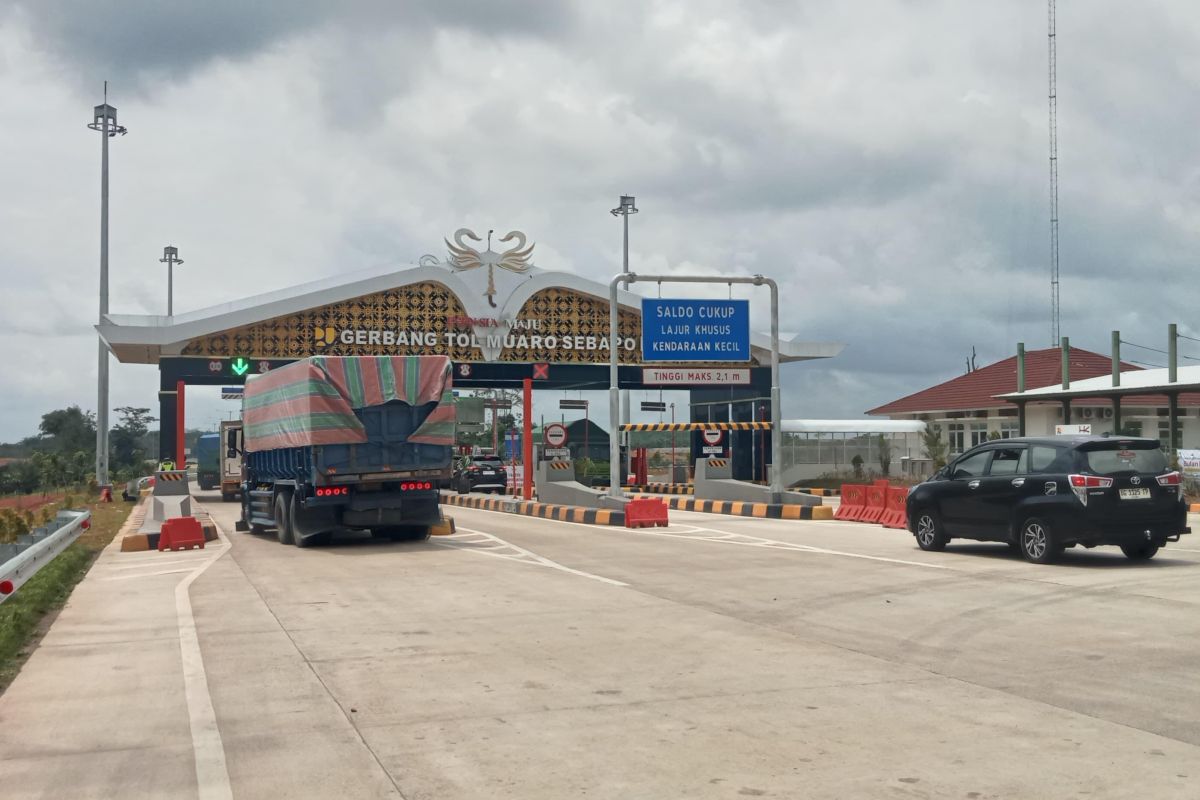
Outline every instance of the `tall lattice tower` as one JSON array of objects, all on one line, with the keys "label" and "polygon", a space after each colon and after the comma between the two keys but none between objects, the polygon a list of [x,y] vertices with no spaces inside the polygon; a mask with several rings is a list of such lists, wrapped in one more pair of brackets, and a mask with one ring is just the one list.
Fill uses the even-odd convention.
[{"label": "tall lattice tower", "polygon": [[1059,232],[1058,191],[1057,89],[1056,84],[1056,13],[1055,0],[1048,0],[1048,52],[1049,152],[1050,212],[1050,262],[1051,284],[1052,346],[1057,346],[1060,342],[1061,331],[1060,324]]}]

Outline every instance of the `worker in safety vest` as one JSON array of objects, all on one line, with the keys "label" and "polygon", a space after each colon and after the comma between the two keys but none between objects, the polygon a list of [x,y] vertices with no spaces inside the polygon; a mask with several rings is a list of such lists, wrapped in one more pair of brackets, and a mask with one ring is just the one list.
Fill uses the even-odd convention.
[{"label": "worker in safety vest", "polygon": [[160,463],[159,471],[171,471],[175,469],[174,462],[170,460],[165,460]]}]

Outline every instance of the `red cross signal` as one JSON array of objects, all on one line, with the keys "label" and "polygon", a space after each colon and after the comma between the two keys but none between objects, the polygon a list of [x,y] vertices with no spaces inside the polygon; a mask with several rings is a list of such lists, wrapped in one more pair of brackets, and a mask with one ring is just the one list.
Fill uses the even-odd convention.
[{"label": "red cross signal", "polygon": [[534,363],[532,371],[532,378],[535,380],[549,380],[549,363]]}]

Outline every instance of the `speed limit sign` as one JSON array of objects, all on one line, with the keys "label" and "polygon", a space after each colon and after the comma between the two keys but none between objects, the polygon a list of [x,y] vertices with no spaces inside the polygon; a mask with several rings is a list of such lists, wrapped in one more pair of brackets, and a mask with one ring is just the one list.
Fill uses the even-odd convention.
[{"label": "speed limit sign", "polygon": [[546,426],[543,435],[544,443],[547,447],[554,448],[561,448],[567,443],[567,430],[562,424],[555,423]]},{"label": "speed limit sign", "polygon": [[723,438],[723,431],[714,429],[706,429],[702,431],[702,436],[704,444],[709,445],[716,445],[720,444]]}]

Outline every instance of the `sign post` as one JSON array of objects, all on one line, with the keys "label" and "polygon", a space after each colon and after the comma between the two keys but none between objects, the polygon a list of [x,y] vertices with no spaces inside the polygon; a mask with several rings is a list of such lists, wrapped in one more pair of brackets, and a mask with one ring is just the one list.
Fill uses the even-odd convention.
[{"label": "sign post", "polygon": [[[693,320],[702,328],[694,334],[690,321],[688,337],[700,337],[706,344],[669,344],[656,352],[663,361],[748,361],[750,357],[748,311],[740,319],[734,303],[747,301],[708,301],[660,300],[652,303],[646,298],[643,302],[643,359],[646,354],[647,324],[646,309],[670,308],[686,314],[687,304],[698,303],[692,307]],[[609,342],[616,342],[619,336],[618,289],[638,281],[665,283],[749,284],[769,287],[771,314],[771,419],[778,429],[780,418],[778,285],[774,280],[761,275],[721,277],[714,276],[644,275],[629,272],[616,275],[610,282],[609,312],[610,322]],[[619,375],[617,348],[611,347],[610,357],[610,496],[622,498],[618,433],[620,429]],[[772,435],[772,461],[775,465],[770,484],[771,501],[778,504],[782,497],[782,439],[777,428]],[[660,343],[676,335],[665,329],[665,317],[651,320],[651,326],[657,328]],[[724,318],[700,318],[701,308],[706,308],[705,314],[729,314]],[[724,336],[714,331],[729,325],[729,333]],[[732,327],[736,324],[745,328],[744,335]],[[740,347],[743,337],[745,342],[744,356]],[[729,341],[725,346],[717,340]]]},{"label": "sign post", "polygon": [[523,488],[522,492],[524,500],[531,500],[533,483],[532,462],[532,378],[524,378],[523,383],[523,445],[522,449],[523,465]]}]

